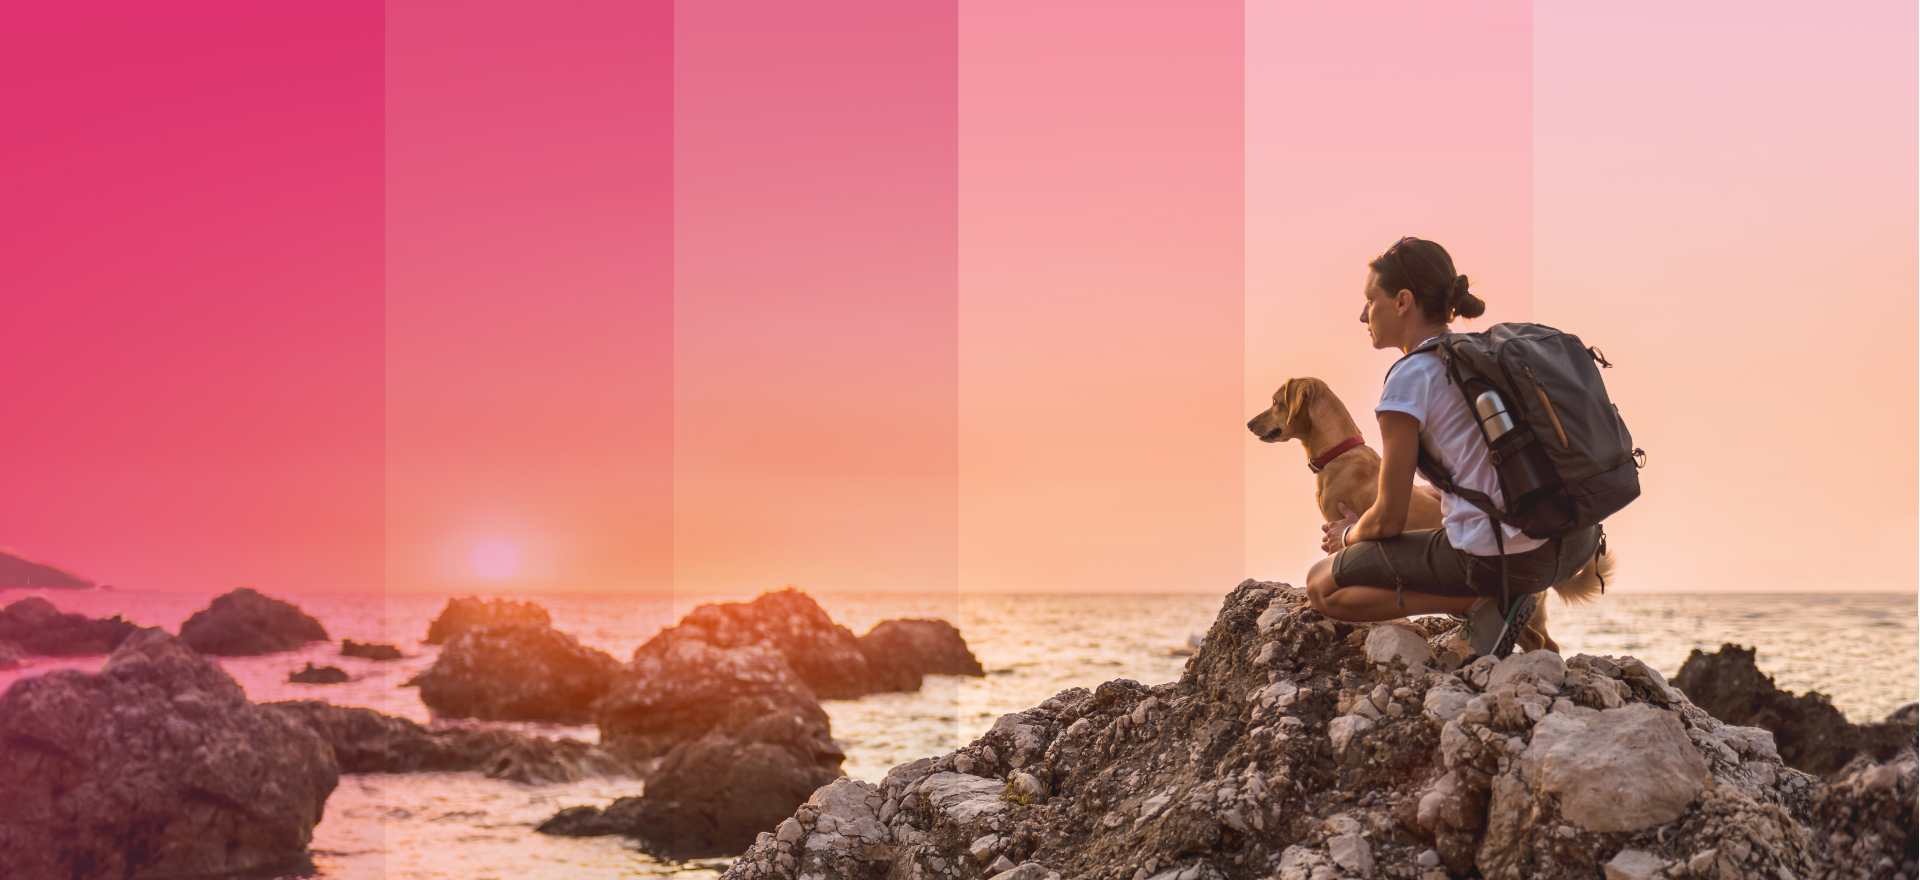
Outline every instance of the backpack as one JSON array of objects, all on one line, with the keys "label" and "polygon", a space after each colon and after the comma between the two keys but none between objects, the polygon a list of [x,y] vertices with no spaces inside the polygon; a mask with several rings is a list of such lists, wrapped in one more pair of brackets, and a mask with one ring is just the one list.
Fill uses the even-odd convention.
[{"label": "backpack", "polygon": [[1494,519],[1539,540],[1559,537],[1595,525],[1636,498],[1640,492],[1637,470],[1645,464],[1645,452],[1635,447],[1616,406],[1610,402],[1598,369],[1612,366],[1597,348],[1585,347],[1576,336],[1537,323],[1500,323],[1481,332],[1444,334],[1415,348],[1406,356],[1433,350],[1442,360],[1449,382],[1459,388],[1482,427],[1505,503],[1497,507],[1485,493],[1456,486],[1444,465],[1422,447],[1416,467],[1433,486],[1464,499]]}]

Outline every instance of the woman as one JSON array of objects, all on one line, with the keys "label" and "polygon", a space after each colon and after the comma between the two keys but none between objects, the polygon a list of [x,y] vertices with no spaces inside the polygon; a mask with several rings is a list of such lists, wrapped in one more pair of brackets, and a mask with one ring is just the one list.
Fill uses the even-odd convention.
[{"label": "woman", "polygon": [[[1307,579],[1308,600],[1321,614],[1348,621],[1375,621],[1429,613],[1448,613],[1465,619],[1464,633],[1478,653],[1505,656],[1525,629],[1541,592],[1571,576],[1595,555],[1598,541],[1597,527],[1552,540],[1536,539],[1496,522],[1462,497],[1442,493],[1443,528],[1405,532],[1418,452],[1423,447],[1449,469],[1459,487],[1485,492],[1497,505],[1503,501],[1486,442],[1459,389],[1449,383],[1437,353],[1427,352],[1404,357],[1389,372],[1377,407],[1382,455],[1377,502],[1358,517],[1342,505],[1346,518],[1324,525],[1323,547],[1330,555],[1311,566]],[[1443,247],[1430,241],[1405,236],[1369,265],[1361,314],[1374,348],[1408,351],[1449,330],[1452,317],[1475,318],[1484,313],[1485,303],[1472,293]],[[1502,608],[1501,547],[1493,528],[1503,528],[1508,604]]]}]

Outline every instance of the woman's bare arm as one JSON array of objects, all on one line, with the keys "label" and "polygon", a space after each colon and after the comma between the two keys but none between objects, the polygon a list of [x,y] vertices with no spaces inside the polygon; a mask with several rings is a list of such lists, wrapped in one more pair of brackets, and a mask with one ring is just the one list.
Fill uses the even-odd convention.
[{"label": "woman's bare arm", "polygon": [[1404,532],[1409,512],[1419,446],[1420,423],[1410,414],[1392,411],[1379,414],[1382,458],[1376,502],[1359,519],[1347,536],[1349,542],[1390,538]]}]

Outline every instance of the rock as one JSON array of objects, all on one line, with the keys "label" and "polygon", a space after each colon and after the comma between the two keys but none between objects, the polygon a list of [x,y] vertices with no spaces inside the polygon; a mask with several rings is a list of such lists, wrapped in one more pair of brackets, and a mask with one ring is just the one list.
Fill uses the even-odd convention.
[{"label": "rock", "polygon": [[1404,627],[1391,624],[1375,626],[1367,635],[1365,649],[1369,661],[1381,664],[1399,662],[1410,666],[1431,664],[1434,656],[1426,638]]},{"label": "rock", "polygon": [[471,627],[485,625],[524,624],[551,628],[550,614],[536,603],[497,598],[486,600],[472,597],[450,599],[442,611],[430,624],[428,632],[422,642],[440,646],[457,633]]},{"label": "rock", "polygon": [[329,640],[323,625],[291,603],[262,595],[250,587],[242,586],[213,599],[208,608],[194,613],[180,628],[180,639],[200,653],[221,656],[249,656],[299,649],[309,642]]},{"label": "rock", "polygon": [[873,675],[873,688],[884,691],[917,691],[924,675],[935,674],[983,677],[986,672],[972,653],[957,628],[947,621],[926,619],[895,619],[880,622],[857,640],[858,648],[866,658]]},{"label": "rock", "polygon": [[1666,867],[1666,861],[1648,852],[1630,849],[1623,849],[1604,865],[1605,880],[1653,880],[1656,874]]},{"label": "rock", "polygon": [[792,670],[818,699],[851,699],[879,690],[865,654],[851,631],[834,623],[815,601],[796,588],[768,592],[747,603],[720,603],[697,606],[677,625],[655,638],[694,638],[720,649],[760,645],[781,655]]},{"label": "rock", "polygon": [[61,612],[43,596],[27,596],[0,610],[0,640],[14,644],[25,653],[54,656],[109,653],[139,627],[116,616],[103,621]]},{"label": "rock", "polygon": [[1814,691],[1799,697],[1781,690],[1754,663],[1756,650],[1725,643],[1718,652],[1708,655],[1695,648],[1672,683],[1693,703],[1727,724],[1765,728],[1773,732],[1780,756],[1788,766],[1817,775],[1831,775],[1861,753],[1880,763],[1892,759],[1915,740],[1917,729],[1912,718],[1891,718],[1881,723],[1856,725],[1848,722],[1826,695]]},{"label": "rock", "polygon": [[0,641],[0,669],[11,669],[19,666],[22,652],[18,645],[6,641]]},{"label": "rock", "polygon": [[1861,755],[1837,773],[1814,800],[1814,838],[1823,844],[1824,871],[1816,876],[1817,880],[1864,880],[1891,876],[1896,867],[1909,878],[1915,877],[1916,811],[1920,771],[1912,744],[1902,753],[1883,763]]},{"label": "rock", "polygon": [[812,693],[776,651],[757,645],[721,649],[703,640],[700,629],[678,627],[660,634],[636,650],[635,658],[616,672],[604,696],[594,706],[594,720],[600,729],[602,742],[639,756],[661,755],[680,743],[700,739],[712,731],[735,732],[763,715],[793,716],[818,729],[818,736],[829,737],[829,720]]},{"label": "rock", "polygon": [[288,678],[288,682],[311,684],[339,684],[347,682],[349,678],[346,672],[334,666],[315,667],[312,662],[307,662],[304,669],[291,673]]},{"label": "rock", "polygon": [[[647,780],[643,797],[620,799],[596,815],[578,807],[561,812],[537,829],[543,833],[577,836],[621,834],[637,839],[642,849],[662,859],[677,860],[732,855],[746,850],[760,833],[777,827],[786,838],[798,833],[782,822],[803,804],[853,796],[844,789],[836,792],[820,788],[840,777],[841,752],[796,718],[766,715],[739,738],[716,732],[675,747]],[[871,832],[876,844],[886,841],[886,828],[875,819],[862,790],[856,804],[834,805],[844,818],[831,830],[815,824],[815,834],[836,833],[845,838]],[[839,784],[859,785],[841,777]]]},{"label": "rock", "polygon": [[309,729],[250,702],[230,676],[179,640],[156,628],[135,631],[118,646],[97,675],[67,669],[16,681],[0,700],[0,836],[9,878],[156,878],[302,871],[313,829],[339,776],[332,749]]},{"label": "rock", "polygon": [[[1248,582],[1233,591],[1178,682],[1147,687],[1127,680],[1062,691],[1032,708],[1004,715],[980,738],[950,753],[895,767],[872,791],[865,805],[892,836],[891,846],[860,849],[833,835],[857,810],[809,804],[790,816],[809,833],[794,843],[766,833],[728,868],[724,880],[969,880],[1031,864],[1046,876],[1132,880],[1323,880],[1366,876],[1407,880],[1478,876],[1491,880],[1598,878],[1625,848],[1666,862],[1671,880],[1698,854],[1712,849],[1708,873],[1689,869],[1683,880],[1719,877],[1813,878],[1821,864],[1808,827],[1817,780],[1783,765],[1763,731],[1728,726],[1664,690],[1631,659],[1536,653],[1505,665],[1487,657],[1450,672],[1375,660],[1364,645],[1378,628],[1325,619],[1285,585]],[[1430,640],[1446,633],[1443,621],[1416,619],[1392,624]],[[1023,775],[1045,787],[1045,800],[1020,796]],[[1381,710],[1375,719],[1352,714],[1363,702]],[[1582,824],[1636,826],[1636,830],[1600,831]],[[1392,714],[1389,705],[1426,709]]]},{"label": "rock", "polygon": [[29,560],[9,551],[0,550],[0,589],[21,588],[93,589],[96,585],[91,581],[53,565]]},{"label": "rock", "polygon": [[493,720],[541,720],[565,723],[584,723],[591,719],[593,702],[605,693],[619,664],[607,653],[581,645],[570,635],[540,624],[482,624],[461,629],[451,636],[431,667],[407,683],[419,686],[422,701],[438,715]]},{"label": "rock", "polygon": [[403,659],[403,655],[395,646],[386,644],[378,644],[358,643],[351,639],[344,639],[340,652],[341,656],[350,656],[379,661],[386,661]]},{"label": "rock", "polygon": [[1540,791],[1559,795],[1562,814],[1588,830],[1607,832],[1635,831],[1673,821],[1679,817],[1710,780],[1708,763],[1689,739],[1679,718],[1642,703],[1583,718],[1556,713],[1537,727],[1528,757],[1538,763]]},{"label": "rock", "polygon": [[262,708],[282,714],[312,730],[329,743],[342,773],[391,773],[473,771],[492,777],[527,783],[570,782],[589,777],[640,776],[640,767],[578,740],[536,737],[509,730],[464,728],[430,729],[408,719],[388,716],[368,708],[336,706],[322,701],[284,701],[264,704]]}]

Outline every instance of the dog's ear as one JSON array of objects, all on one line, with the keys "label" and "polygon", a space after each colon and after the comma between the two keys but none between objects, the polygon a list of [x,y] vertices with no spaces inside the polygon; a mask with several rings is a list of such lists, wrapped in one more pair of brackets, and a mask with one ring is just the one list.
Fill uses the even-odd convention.
[{"label": "dog's ear", "polygon": [[1306,378],[1288,379],[1284,387],[1285,391],[1284,398],[1288,421],[1291,423],[1296,417],[1305,412],[1308,397],[1311,390],[1312,382]]}]

